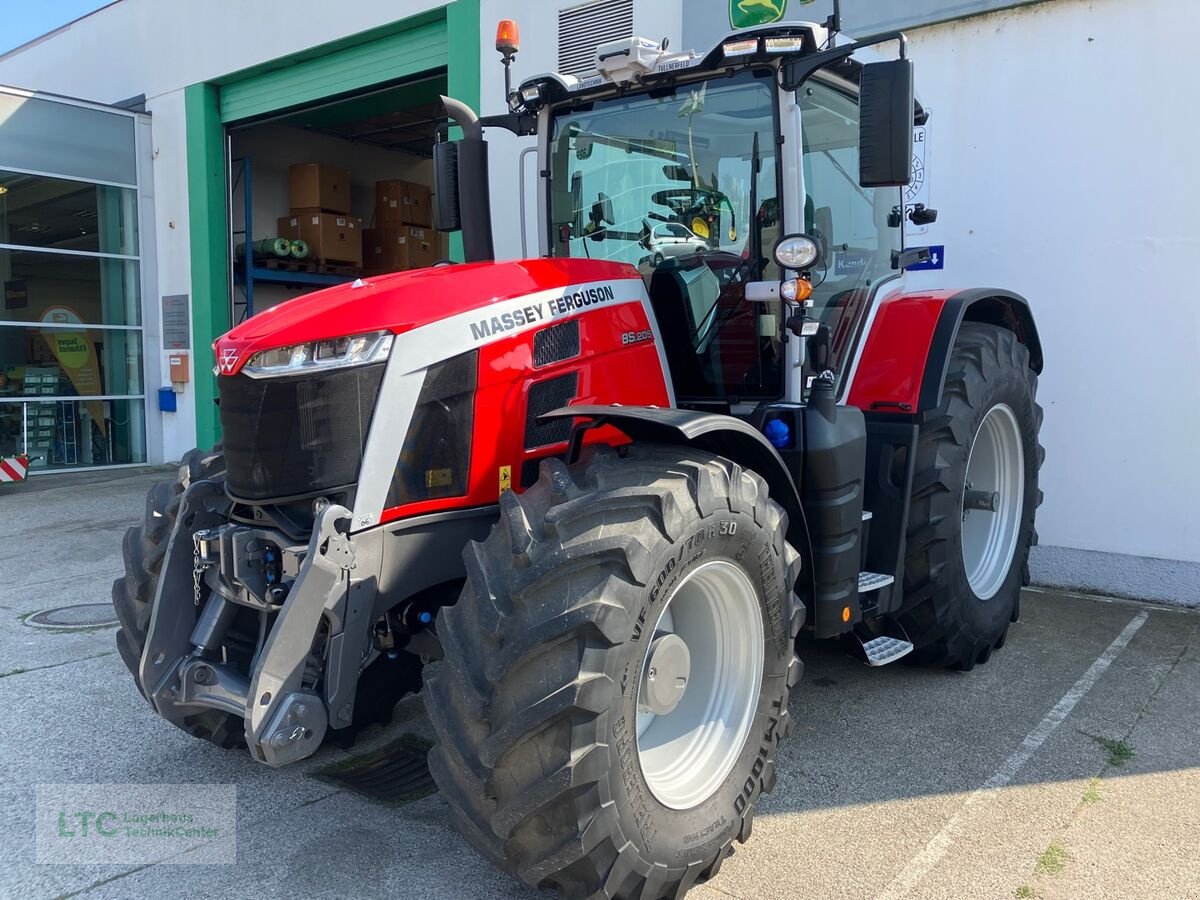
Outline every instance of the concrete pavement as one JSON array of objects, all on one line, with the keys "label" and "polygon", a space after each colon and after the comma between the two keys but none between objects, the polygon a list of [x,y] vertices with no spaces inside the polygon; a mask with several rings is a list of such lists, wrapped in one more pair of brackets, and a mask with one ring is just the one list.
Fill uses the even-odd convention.
[{"label": "concrete pavement", "polygon": [[[906,897],[1200,897],[1200,613],[1053,593],[1026,592],[1022,620],[989,664],[964,674],[896,666],[871,670],[843,656],[836,645],[805,646],[806,676],[790,707],[798,726],[781,754],[777,791],[761,804],[752,839],[726,862],[718,878],[688,895],[695,898]],[[163,473],[136,471],[44,480],[0,493],[0,736],[0,897],[343,897],[531,898],[541,896],[491,869],[448,825],[438,795],[391,808],[316,780],[314,772],[348,755],[330,747],[298,766],[275,771],[189,737],[150,714],[115,652],[111,628],[51,633],[25,625],[25,615],[52,607],[107,601],[110,581],[120,573],[122,528],[141,517],[146,487]],[[33,831],[35,784],[65,782],[237,784],[238,788],[237,866],[40,866],[35,862]],[[429,734],[420,698],[409,698],[388,730],[376,729],[356,754],[408,733]]]}]

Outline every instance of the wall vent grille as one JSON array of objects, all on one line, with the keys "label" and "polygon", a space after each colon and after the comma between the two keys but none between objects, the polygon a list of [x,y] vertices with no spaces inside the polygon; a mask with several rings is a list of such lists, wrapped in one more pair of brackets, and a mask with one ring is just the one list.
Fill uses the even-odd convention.
[{"label": "wall vent grille", "polygon": [[599,1],[560,10],[558,17],[559,72],[582,78],[595,74],[595,56],[597,47],[610,41],[633,36],[633,0],[599,0]]}]

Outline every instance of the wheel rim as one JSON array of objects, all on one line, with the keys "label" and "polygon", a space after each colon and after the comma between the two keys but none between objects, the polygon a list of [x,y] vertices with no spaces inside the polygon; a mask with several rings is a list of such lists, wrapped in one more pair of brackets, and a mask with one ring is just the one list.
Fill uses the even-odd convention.
[{"label": "wheel rim", "polygon": [[[965,571],[969,585],[979,599],[988,600],[999,591],[1009,573],[1019,538],[1024,496],[1024,450],[1020,428],[1013,410],[1005,404],[998,404],[991,409],[982,421],[973,441],[968,461],[963,497],[961,545]],[[990,501],[995,509],[985,508]]]},{"label": "wheel rim", "polygon": [[[764,633],[757,592],[744,572],[731,562],[716,560],[699,566],[676,587],[664,607],[642,662],[638,693],[637,740],[638,758],[646,783],[659,802],[672,809],[691,809],[708,799],[728,776],[745,745],[758,703],[763,671]],[[681,676],[687,684],[671,689]]]}]

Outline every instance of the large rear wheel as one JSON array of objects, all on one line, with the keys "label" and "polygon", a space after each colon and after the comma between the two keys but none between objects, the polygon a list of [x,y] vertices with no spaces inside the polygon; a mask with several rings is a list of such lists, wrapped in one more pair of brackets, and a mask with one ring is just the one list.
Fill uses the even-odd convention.
[{"label": "large rear wheel", "polygon": [[1037,478],[1044,452],[1037,440],[1043,413],[1036,401],[1037,375],[1030,367],[1028,351],[1010,330],[979,323],[963,323],[955,345],[939,409],[926,418],[919,435],[907,543],[904,610],[899,618],[915,647],[913,662],[967,669],[987,661],[992,651],[1004,645],[1010,623],[1018,620],[1020,587],[1029,583],[1027,554],[1036,540],[1035,513],[1041,499]]},{"label": "large rear wheel", "polygon": [[791,729],[786,704],[801,671],[793,645],[804,615],[792,597],[800,556],[786,543],[787,519],[759,476],[717,456],[682,448],[633,446],[625,457],[606,449],[570,470],[558,460],[543,462],[539,482],[523,494],[501,496],[501,520],[487,540],[466,549],[467,583],[458,604],[443,611],[438,627],[446,658],[426,668],[426,703],[439,740],[430,756],[431,768],[459,828],[484,854],[531,885],[554,887],[570,897],[673,898],[717,872],[734,839],[747,840],[756,801],[775,784],[774,760],[779,743]]}]

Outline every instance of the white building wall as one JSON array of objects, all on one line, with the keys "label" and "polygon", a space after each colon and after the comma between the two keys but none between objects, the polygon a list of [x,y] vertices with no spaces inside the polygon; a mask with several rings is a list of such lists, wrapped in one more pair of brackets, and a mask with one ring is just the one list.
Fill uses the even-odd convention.
[{"label": "white building wall", "polygon": [[[1200,182],[1195,163],[1200,124],[1186,95],[1199,9],[1191,0],[1055,1],[911,32],[921,100],[931,109],[931,198],[941,217],[928,236],[930,244],[946,244],[946,272],[921,274],[928,283],[1007,286],[1031,298],[1047,358],[1039,395],[1045,409],[1043,485],[1046,497],[1037,521],[1043,545],[1200,563],[1200,467],[1196,463],[1200,421],[1188,408],[1200,384],[1200,308],[1193,299],[1200,248],[1200,222],[1194,209]],[[1044,550],[1035,557],[1035,574],[1047,581],[1200,602],[1200,566],[1152,566],[1065,550]]]}]

